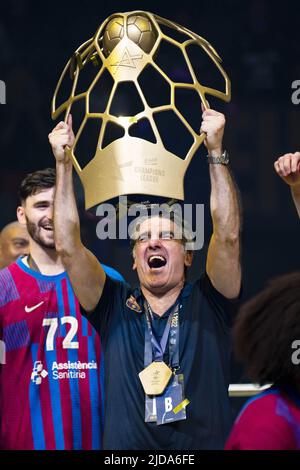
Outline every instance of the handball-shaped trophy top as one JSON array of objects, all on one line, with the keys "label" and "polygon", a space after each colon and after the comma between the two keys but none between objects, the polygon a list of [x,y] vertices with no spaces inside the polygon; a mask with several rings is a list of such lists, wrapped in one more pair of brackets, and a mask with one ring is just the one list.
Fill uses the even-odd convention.
[{"label": "handball-shaped trophy top", "polygon": [[[84,186],[86,209],[120,195],[131,194],[145,194],[184,200],[183,180],[186,170],[193,156],[205,138],[200,132],[201,118],[201,103],[207,108],[206,94],[212,95],[225,101],[230,101],[230,82],[220,63],[221,59],[212,46],[203,38],[175,23],[148,12],[135,11],[127,13],[115,13],[105,20],[93,37],[79,47],[68,62],[57,84],[52,103],[52,118],[56,119],[63,111],[65,120],[70,112],[79,119],[78,128],[74,130],[76,136],[74,145],[67,151]],[[201,84],[196,73],[190,57],[190,48],[195,46],[207,55],[209,59],[219,71],[225,86],[223,92]],[[169,117],[178,121],[191,142],[180,156],[175,147],[170,148],[168,137],[164,138],[160,129],[160,117],[168,121]],[[162,46],[167,43],[175,51],[186,70],[178,80],[166,66],[161,66],[157,58]],[[192,94],[200,110],[198,123],[193,126],[178,106],[176,97],[183,89]],[[159,94],[153,99],[147,95],[159,80],[166,91],[164,98]],[[128,100],[128,112],[119,112],[115,102],[119,93],[124,101]],[[137,110],[131,111],[132,99],[127,97],[126,86],[134,92],[136,101],[140,104]],[[83,148],[85,165],[79,159],[79,146],[85,135],[89,144]],[[180,136],[170,134],[170,139],[175,138],[180,143]],[[68,92],[61,98],[63,84]],[[146,73],[150,73],[147,86],[144,78]],[[176,38],[167,32],[176,31]],[[170,68],[176,66],[170,58]]]}]

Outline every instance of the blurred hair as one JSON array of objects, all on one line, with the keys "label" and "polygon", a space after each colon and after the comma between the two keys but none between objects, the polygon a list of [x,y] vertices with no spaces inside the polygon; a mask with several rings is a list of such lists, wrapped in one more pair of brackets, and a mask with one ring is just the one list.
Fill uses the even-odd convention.
[{"label": "blurred hair", "polygon": [[51,168],[45,168],[47,169],[37,171],[30,173],[25,177],[21,183],[19,190],[19,197],[22,203],[30,196],[36,194],[41,191],[45,189],[49,189],[55,186],[56,178],[56,173],[55,169]]},{"label": "blurred hair", "polygon": [[270,281],[264,290],[242,306],[234,327],[234,345],[237,358],[243,361],[246,365],[246,371],[250,378],[261,385],[268,383],[294,383],[300,379],[300,365],[293,364],[292,359],[293,350],[292,346],[293,340],[300,340],[300,273],[296,272],[281,276]]}]

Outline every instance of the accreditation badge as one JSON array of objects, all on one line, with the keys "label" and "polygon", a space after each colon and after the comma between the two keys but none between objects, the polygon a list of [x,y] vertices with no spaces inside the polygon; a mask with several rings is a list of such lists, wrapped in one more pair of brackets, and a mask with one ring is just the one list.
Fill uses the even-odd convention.
[{"label": "accreditation badge", "polygon": [[157,419],[156,408],[156,399],[157,398],[146,395],[145,398],[145,422],[149,422],[156,423]]},{"label": "accreditation badge", "polygon": [[145,406],[145,422],[155,422],[159,425],[186,419],[186,407],[189,403],[189,400],[184,398],[184,378],[182,373],[174,376],[162,395],[154,397],[150,397],[146,395]]},{"label": "accreditation badge", "polygon": [[184,398],[184,389],[183,374],[173,376],[173,379],[167,387],[162,395],[156,397],[156,403],[157,425],[164,424],[186,419],[186,407],[190,401]]},{"label": "accreditation badge", "polygon": [[172,375],[172,370],[162,361],[154,361],[141,372],[139,373],[139,377],[143,387],[146,395],[159,395],[163,393],[165,389],[169,382]]}]

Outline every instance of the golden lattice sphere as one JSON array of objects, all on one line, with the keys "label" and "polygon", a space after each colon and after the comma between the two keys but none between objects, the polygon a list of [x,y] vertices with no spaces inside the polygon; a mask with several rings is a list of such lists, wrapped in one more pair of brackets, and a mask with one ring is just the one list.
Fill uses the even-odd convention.
[{"label": "golden lattice sphere", "polygon": [[[139,14],[128,17],[126,28],[127,37],[142,49],[145,53],[150,53],[154,45],[157,38],[157,33],[151,21],[148,17]],[[106,57],[109,55],[124,36],[124,17],[118,16],[111,19],[106,26],[103,35],[102,43],[103,47],[103,51]]]}]

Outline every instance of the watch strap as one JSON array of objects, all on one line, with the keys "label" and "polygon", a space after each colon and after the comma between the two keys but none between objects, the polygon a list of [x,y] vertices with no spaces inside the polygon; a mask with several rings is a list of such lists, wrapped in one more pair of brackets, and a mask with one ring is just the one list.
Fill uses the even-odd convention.
[{"label": "watch strap", "polygon": [[227,151],[226,150],[219,156],[215,156],[207,155],[207,160],[209,164],[219,164],[228,165],[229,161],[229,155]]}]

